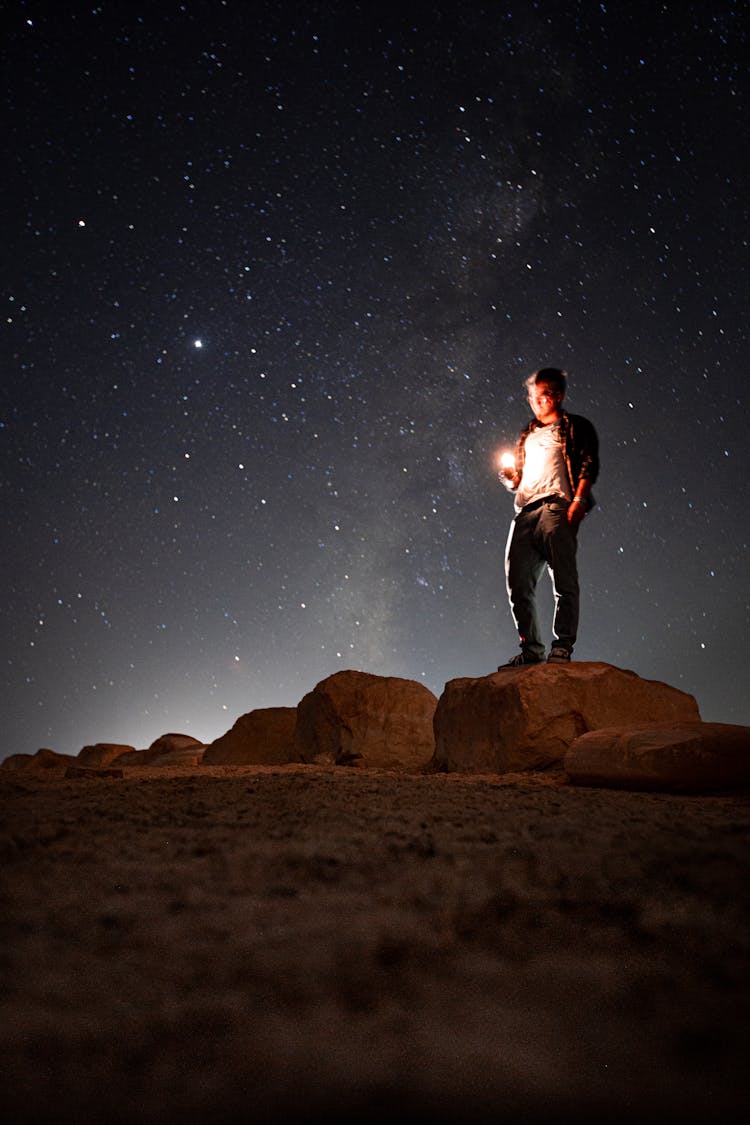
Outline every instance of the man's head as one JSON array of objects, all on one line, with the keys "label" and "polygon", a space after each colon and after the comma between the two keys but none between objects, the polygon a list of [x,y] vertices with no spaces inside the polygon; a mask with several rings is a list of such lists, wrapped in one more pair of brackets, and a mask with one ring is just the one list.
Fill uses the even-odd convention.
[{"label": "man's head", "polygon": [[536,418],[541,424],[546,425],[558,420],[562,414],[562,402],[565,394],[567,377],[565,372],[556,368],[542,368],[530,376],[525,382],[529,404]]}]

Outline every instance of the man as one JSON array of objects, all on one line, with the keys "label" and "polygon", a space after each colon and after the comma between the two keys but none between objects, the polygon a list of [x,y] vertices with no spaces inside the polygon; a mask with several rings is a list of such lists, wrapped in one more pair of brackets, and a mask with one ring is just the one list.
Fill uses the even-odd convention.
[{"label": "man", "polygon": [[517,441],[514,466],[501,469],[500,476],[508,489],[515,492],[515,515],[507,540],[505,560],[507,591],[522,650],[501,667],[515,667],[543,662],[545,653],[536,606],[536,588],[545,566],[551,575],[554,597],[553,640],[547,663],[569,663],[577,635],[579,612],[579,590],[576,557],[578,527],[594,503],[590,490],[599,473],[598,436],[589,420],[562,409],[566,386],[567,373],[555,368],[542,368],[526,380],[529,404],[534,416]]}]

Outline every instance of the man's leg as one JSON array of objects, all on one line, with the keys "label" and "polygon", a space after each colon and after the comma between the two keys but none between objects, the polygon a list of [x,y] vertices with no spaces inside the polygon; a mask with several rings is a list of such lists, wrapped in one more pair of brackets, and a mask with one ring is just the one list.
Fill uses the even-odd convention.
[{"label": "man's leg", "polygon": [[505,561],[506,585],[512,614],[520,638],[522,653],[532,661],[540,661],[544,658],[545,646],[542,640],[536,605],[536,587],[545,565],[545,560],[534,541],[534,531],[541,508],[531,513],[519,513],[511,525],[506,546]]},{"label": "man's leg", "polygon": [[577,568],[577,533],[567,521],[565,506],[544,505],[540,529],[553,589],[555,605],[553,624],[554,645],[571,652],[576,642],[579,617],[579,586]]}]

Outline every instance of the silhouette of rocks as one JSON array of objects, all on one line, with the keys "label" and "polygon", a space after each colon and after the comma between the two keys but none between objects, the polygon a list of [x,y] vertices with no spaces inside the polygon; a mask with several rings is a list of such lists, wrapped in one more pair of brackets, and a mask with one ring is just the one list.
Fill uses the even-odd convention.
[{"label": "silhouette of rocks", "polygon": [[352,765],[407,771],[419,771],[425,767],[433,755],[434,741],[432,722],[437,700],[431,691],[416,681],[393,677],[385,677],[348,669],[334,674],[319,683],[298,703],[295,743],[297,757],[305,763]]},{"label": "silhouette of rocks", "polygon": [[634,728],[666,721],[675,723],[700,719],[695,698],[659,681],[644,680],[634,673],[601,662],[575,662],[568,665],[537,664],[504,670],[479,679],[458,679],[447,682],[435,712],[435,752],[431,765],[434,770],[474,773],[503,773],[539,768],[562,762],[569,745],[586,732],[606,727]]},{"label": "silhouette of rocks", "polygon": [[252,765],[265,764],[270,765],[283,764],[300,760],[295,750],[294,735],[297,712],[296,707],[271,707],[256,709],[239,717],[232,728],[207,746],[203,760],[205,765]]},{"label": "silhouette of rocks", "polygon": [[750,786],[750,727],[729,724],[696,722],[667,723],[636,730],[605,728],[586,733],[575,740],[565,754],[564,765],[570,780],[577,785],[645,790],[699,791]]},{"label": "silhouette of rocks", "polygon": [[72,756],[62,754],[46,748],[41,748],[34,755],[22,753],[11,755],[1,762],[3,769],[28,771],[36,773],[42,773],[63,770],[76,760]]},{"label": "silhouette of rocks", "polygon": [[125,753],[134,751],[135,747],[128,745],[104,743],[83,746],[76,759],[81,766],[92,767],[105,767],[110,765],[116,758]]}]

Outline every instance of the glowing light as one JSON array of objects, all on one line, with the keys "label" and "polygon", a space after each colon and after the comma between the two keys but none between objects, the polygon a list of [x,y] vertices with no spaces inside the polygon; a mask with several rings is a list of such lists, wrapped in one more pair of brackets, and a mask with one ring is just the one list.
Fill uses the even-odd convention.
[{"label": "glowing light", "polygon": [[197,349],[201,349],[203,347],[203,343],[202,339],[195,339],[193,343],[194,343],[194,347]]},{"label": "glowing light", "polygon": [[507,451],[500,454],[498,460],[500,468],[505,469],[515,469],[515,458],[513,453]]}]

